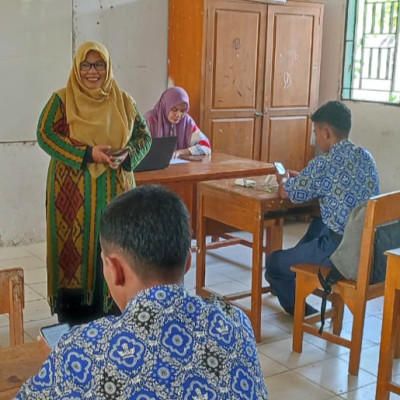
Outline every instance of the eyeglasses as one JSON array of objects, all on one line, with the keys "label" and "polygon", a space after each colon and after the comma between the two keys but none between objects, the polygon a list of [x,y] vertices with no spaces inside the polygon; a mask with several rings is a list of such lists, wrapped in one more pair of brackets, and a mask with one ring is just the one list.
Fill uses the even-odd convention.
[{"label": "eyeglasses", "polygon": [[103,61],[96,61],[95,63],[91,63],[87,61],[83,61],[85,62],[80,63],[80,70],[83,71],[88,71],[93,67],[98,71],[104,71],[106,68],[106,63]]}]

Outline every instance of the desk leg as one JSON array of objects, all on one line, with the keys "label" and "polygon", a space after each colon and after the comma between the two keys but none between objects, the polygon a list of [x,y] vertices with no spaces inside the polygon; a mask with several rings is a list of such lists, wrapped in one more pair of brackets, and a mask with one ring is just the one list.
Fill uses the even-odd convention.
[{"label": "desk leg", "polygon": [[255,226],[253,234],[252,263],[252,283],[251,306],[250,318],[251,320],[255,336],[257,342],[261,341],[261,311],[262,289],[262,266],[263,244],[263,221],[260,213],[260,220],[258,226]]},{"label": "desk leg", "polygon": [[196,267],[196,293],[200,295],[202,294],[202,290],[205,285],[205,268],[206,246],[206,219],[203,215],[203,196],[199,194],[198,198],[197,209],[197,225],[196,238],[197,244]]},{"label": "desk leg", "polygon": [[391,277],[387,275],[386,280],[386,286],[392,286],[389,290],[385,289],[384,310],[383,317],[382,332],[379,361],[376,400],[389,400],[389,390],[388,385],[392,378],[393,360],[394,356],[395,342],[399,339],[397,338],[399,320],[398,316],[400,312],[400,292],[394,288],[395,282],[392,282]]}]

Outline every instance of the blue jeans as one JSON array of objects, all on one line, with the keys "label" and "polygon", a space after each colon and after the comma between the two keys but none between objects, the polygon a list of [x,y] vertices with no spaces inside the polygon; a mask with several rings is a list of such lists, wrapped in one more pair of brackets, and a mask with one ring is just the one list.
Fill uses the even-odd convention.
[{"label": "blue jeans", "polygon": [[279,302],[286,312],[293,314],[295,301],[295,273],[290,270],[291,266],[303,263],[310,263],[327,266],[332,266],[329,256],[334,252],[339,245],[340,241],[332,236],[329,229],[325,225],[320,217],[314,217],[306,233],[296,246],[292,248],[273,252],[266,260],[266,271],[265,276],[270,284],[271,288],[277,295]]}]

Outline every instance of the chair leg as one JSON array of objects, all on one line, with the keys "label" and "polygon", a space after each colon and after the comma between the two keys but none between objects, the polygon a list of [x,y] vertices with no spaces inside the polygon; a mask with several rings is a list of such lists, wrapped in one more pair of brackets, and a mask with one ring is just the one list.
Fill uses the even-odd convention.
[{"label": "chair leg", "polygon": [[359,371],[360,359],[363,333],[365,317],[365,312],[366,304],[365,300],[359,300],[359,307],[357,307],[353,315],[354,316],[352,332],[352,336],[350,352],[349,369],[349,374],[357,376]]},{"label": "chair leg", "polygon": [[334,292],[332,295],[332,304],[335,310],[335,315],[332,319],[333,334],[340,336],[341,331],[342,329],[343,320],[344,308],[344,302],[342,298]]},{"label": "chair leg", "polygon": [[11,276],[9,280],[9,299],[10,311],[9,315],[10,331],[10,346],[20,345],[24,343],[24,333],[23,314],[24,302],[23,295],[24,287],[23,278],[19,275]]},{"label": "chair leg", "polygon": [[302,352],[303,337],[304,333],[302,324],[304,319],[306,299],[308,295],[312,293],[317,286],[309,277],[304,275],[300,273],[296,273],[296,286],[295,305],[293,327],[293,338],[292,347],[293,351],[300,353]]},{"label": "chair leg", "polygon": [[394,357],[395,359],[400,358],[400,315],[398,314],[396,314],[395,321],[395,338]]},{"label": "chair leg", "polygon": [[[400,302],[400,295],[394,288],[391,287],[385,291],[384,308],[382,326],[382,331],[377,381],[376,399],[381,400],[389,400],[390,396],[388,385],[392,380],[393,368],[393,361],[395,353],[398,347],[399,339],[398,340],[399,324]],[[387,286],[389,286],[394,283],[389,282]]]}]

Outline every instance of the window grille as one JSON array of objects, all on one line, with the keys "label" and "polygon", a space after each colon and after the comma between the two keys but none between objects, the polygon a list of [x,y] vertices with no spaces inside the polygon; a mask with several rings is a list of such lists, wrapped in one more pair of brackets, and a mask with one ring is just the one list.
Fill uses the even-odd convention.
[{"label": "window grille", "polygon": [[399,42],[399,26],[398,21],[400,0],[348,0],[347,21],[345,43],[344,66],[342,89],[342,99],[360,100],[391,103],[400,103],[400,55],[398,50]]}]

